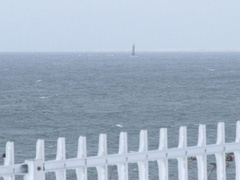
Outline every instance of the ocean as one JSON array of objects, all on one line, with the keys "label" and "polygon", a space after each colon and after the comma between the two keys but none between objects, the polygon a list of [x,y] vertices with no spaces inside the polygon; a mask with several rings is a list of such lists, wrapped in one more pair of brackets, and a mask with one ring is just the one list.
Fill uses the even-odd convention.
[{"label": "ocean", "polygon": [[[100,133],[106,133],[108,141],[108,154],[118,153],[118,141],[120,131],[128,132],[129,151],[137,151],[139,144],[139,133],[142,128],[148,130],[149,150],[158,149],[159,137],[159,128],[168,127],[169,147],[178,147],[178,131],[180,126],[188,126],[188,145],[193,146],[197,144],[197,130],[199,124],[207,124],[207,144],[216,143],[216,131],[218,122],[225,122],[226,128],[226,141],[231,142],[235,140],[235,129],[236,123],[240,118],[240,52],[139,52],[132,58],[129,53],[106,52],[102,53],[0,53],[0,153],[4,153],[6,141],[14,141],[15,147],[15,163],[22,163],[27,159],[34,159],[37,139],[44,139],[46,159],[56,159],[57,137],[66,137],[66,158],[72,158],[77,156],[77,144],[79,136],[86,136],[88,157],[96,155],[98,150],[98,137]],[[171,180],[177,180],[176,159],[169,162]],[[129,179],[137,180],[137,165],[132,163],[129,167]],[[158,178],[156,163],[150,162],[150,179],[156,180]],[[189,179],[197,179],[194,161],[189,170]],[[89,167],[89,179],[96,179],[96,169]],[[233,179],[234,165],[227,169],[229,179]],[[115,167],[110,167],[112,179],[117,179]],[[67,175],[69,179],[76,179],[74,172],[70,171]],[[47,173],[47,179],[54,179],[54,173]],[[209,163],[215,159],[210,157]],[[216,177],[213,172],[212,178]]]}]

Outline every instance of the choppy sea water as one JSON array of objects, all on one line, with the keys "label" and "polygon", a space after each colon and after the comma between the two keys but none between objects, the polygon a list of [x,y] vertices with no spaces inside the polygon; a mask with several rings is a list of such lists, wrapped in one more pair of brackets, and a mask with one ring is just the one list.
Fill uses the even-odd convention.
[{"label": "choppy sea water", "polygon": [[[128,132],[129,151],[138,151],[140,129],[147,129],[149,137],[149,150],[158,149],[159,135],[159,128],[168,127],[169,147],[178,147],[178,128],[183,125],[188,127],[188,145],[196,145],[198,124],[207,124],[207,144],[216,143],[216,134],[217,122],[226,122],[226,141],[230,142],[235,140],[235,126],[240,117],[240,53],[228,52],[221,53],[191,52],[165,53],[139,53],[133,58],[127,53],[0,53],[0,153],[4,153],[6,141],[15,141],[15,163],[22,163],[26,159],[31,159],[35,157],[35,148],[37,139],[45,139],[46,159],[54,159],[56,154],[57,137],[66,137],[67,158],[76,157],[78,136],[82,135],[87,137],[87,148],[89,156],[97,155],[99,133],[106,133],[108,140],[108,154],[117,153],[118,149],[118,138],[120,131]],[[171,180],[177,179],[176,159],[169,162]],[[129,179],[137,180],[137,165],[132,163],[129,167]],[[156,163],[150,161],[150,179],[157,179],[158,175]],[[189,162],[189,179],[196,179],[196,162]],[[89,179],[97,179],[95,169],[89,168]],[[227,169],[229,179],[233,179],[234,165]],[[116,179],[116,167],[110,167],[111,179]],[[75,172],[71,171],[67,174],[69,179],[76,179]],[[46,179],[53,179],[54,175],[50,172]],[[209,163],[215,159],[211,156]],[[213,171],[212,179],[216,179]],[[213,167],[209,166],[209,173]]]}]

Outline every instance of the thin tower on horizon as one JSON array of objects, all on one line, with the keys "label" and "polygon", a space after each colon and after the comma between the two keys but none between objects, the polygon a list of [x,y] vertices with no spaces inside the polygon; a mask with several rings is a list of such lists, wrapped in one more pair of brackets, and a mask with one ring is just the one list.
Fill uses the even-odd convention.
[{"label": "thin tower on horizon", "polygon": [[132,56],[135,56],[135,45],[133,43],[132,50]]}]

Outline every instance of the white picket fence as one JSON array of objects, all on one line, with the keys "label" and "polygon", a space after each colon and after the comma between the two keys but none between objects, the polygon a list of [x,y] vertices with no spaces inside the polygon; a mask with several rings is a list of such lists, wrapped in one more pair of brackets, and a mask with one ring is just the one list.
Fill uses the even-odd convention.
[{"label": "white picket fence", "polygon": [[148,180],[149,178],[148,165],[149,161],[156,161],[158,165],[159,176],[159,180],[169,180],[168,159],[177,159],[178,165],[178,180],[188,180],[188,161],[190,157],[195,158],[197,162],[198,174],[198,180],[207,180],[207,155],[215,155],[216,161],[216,166],[217,180],[226,180],[226,153],[234,153],[235,167],[235,179],[240,180],[240,120],[236,126],[236,138],[235,142],[229,143],[225,143],[225,126],[223,122],[218,123],[217,136],[217,140],[216,144],[206,145],[206,125],[199,125],[198,142],[196,146],[188,147],[187,144],[187,131],[186,127],[180,127],[179,136],[179,143],[177,148],[168,149],[167,134],[167,129],[165,128],[160,129],[159,148],[156,150],[148,150],[148,138],[146,129],[140,132],[140,142],[138,152],[129,152],[128,150],[127,133],[124,132],[120,133],[119,144],[119,150],[117,154],[107,154],[107,139],[105,134],[100,134],[99,139],[99,147],[97,156],[87,157],[86,144],[86,137],[79,137],[78,148],[78,153],[76,158],[66,159],[65,154],[65,138],[58,138],[56,160],[45,161],[44,142],[43,140],[38,140],[36,147],[36,158],[32,160],[27,160],[22,164],[14,164],[14,146],[13,142],[7,142],[6,149],[6,158],[3,166],[0,166],[0,175],[6,180],[14,180],[16,175],[23,175],[25,180],[45,180],[45,173],[50,172],[54,172],[56,176],[56,180],[66,180],[66,170],[72,169],[76,170],[77,180],[87,180],[87,168],[92,167],[96,167],[98,176],[98,180],[108,180],[108,166],[113,165],[117,165],[118,180],[129,180],[128,165],[130,163],[137,163],[138,166],[139,180]]}]

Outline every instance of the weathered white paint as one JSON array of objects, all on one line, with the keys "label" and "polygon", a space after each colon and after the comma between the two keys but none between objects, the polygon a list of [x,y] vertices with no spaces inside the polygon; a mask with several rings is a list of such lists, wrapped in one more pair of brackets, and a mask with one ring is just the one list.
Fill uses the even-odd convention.
[{"label": "weathered white paint", "polygon": [[95,162],[99,165],[96,166],[98,175],[98,180],[108,180],[108,161],[106,157],[107,155],[107,138],[106,134],[100,134],[99,138],[99,142],[98,157],[103,157],[104,159],[103,163],[97,162]]},{"label": "weathered white paint", "polygon": [[[120,155],[124,155],[128,153],[128,147],[127,134],[126,132],[122,132],[120,133],[119,144],[119,149],[118,154]],[[118,176],[118,180],[128,180],[128,162],[127,158],[126,158],[124,163],[118,164],[117,163]]]},{"label": "weathered white paint", "polygon": [[65,138],[58,138],[57,147],[56,159],[47,161],[45,159],[44,146],[44,140],[38,140],[36,147],[36,157],[32,160],[27,160],[22,164],[14,164],[14,146],[13,142],[8,142],[6,145],[6,158],[3,166],[0,166],[0,176],[4,177],[5,180],[14,180],[16,175],[24,175],[24,180],[45,180],[45,173],[50,172],[55,172],[57,180],[66,180],[66,170],[71,169],[76,170],[77,178],[79,180],[87,180],[87,167],[97,167],[98,180],[108,180],[108,166],[111,165],[117,166],[118,180],[128,180],[128,163],[138,163],[139,173],[139,180],[148,180],[148,161],[157,161],[159,172],[159,180],[168,180],[168,159],[178,159],[178,174],[179,180],[188,180],[188,158],[197,160],[198,174],[198,180],[207,180],[207,155],[215,155],[217,164],[217,180],[226,180],[226,153],[234,153],[236,172],[235,179],[240,180],[240,176],[238,171],[240,167],[240,120],[236,127],[236,138],[235,142],[227,143],[225,141],[225,128],[224,123],[218,123],[217,138],[216,144],[206,145],[206,125],[199,125],[198,142],[196,146],[188,147],[187,144],[187,131],[186,127],[180,127],[179,136],[179,143],[177,148],[168,149],[167,129],[160,129],[159,146],[157,150],[148,151],[148,137],[146,129],[140,132],[139,148],[138,152],[128,152],[127,133],[124,132],[120,133],[119,144],[119,150],[117,154],[107,154],[107,136],[104,134],[100,134],[99,139],[99,147],[97,156],[87,157],[86,142],[86,137],[79,137],[78,144],[78,153],[76,158],[66,159],[65,144]]},{"label": "weathered white paint", "polygon": [[148,149],[148,138],[147,131],[145,130],[141,130],[140,135],[139,145],[139,149],[138,152],[142,153],[146,153],[145,156],[145,158],[141,161],[137,161],[139,176],[139,180],[148,180],[148,157],[147,153]]},{"label": "weathered white paint", "polygon": [[222,123],[218,123],[217,134],[217,140],[216,144],[222,146],[222,151],[218,153],[215,154],[217,167],[217,172],[216,170],[217,176],[217,180],[226,180],[226,163],[225,158],[226,160],[225,153],[225,128],[224,123],[220,122]]},{"label": "weathered white paint", "polygon": [[188,180],[188,161],[186,147],[187,149],[187,128],[185,127],[180,127],[179,136],[179,143],[178,148],[181,149],[185,149],[185,152],[183,156],[177,158],[178,162],[178,179],[181,180]]},{"label": "weathered white paint", "polygon": [[[196,156],[197,160],[198,172],[198,180],[207,180],[208,176],[207,178],[207,158],[206,153],[205,151],[202,155],[198,155]],[[205,147],[206,145],[206,126],[204,125],[199,125],[198,142],[197,146],[200,147]]]},{"label": "weathered white paint", "polygon": [[[66,159],[65,146],[65,138],[59,138],[57,144],[57,148],[56,161],[64,161]],[[63,167],[65,167],[59,170],[56,170],[54,171],[56,176],[56,180],[66,180],[66,169],[65,171],[66,166],[67,165],[63,164]]]},{"label": "weathered white paint", "polygon": [[[4,166],[10,166],[14,165],[14,143],[12,142],[7,142],[6,147],[6,151],[5,155],[6,157],[4,159]],[[3,176],[4,180],[15,180],[15,176],[14,175],[11,175],[7,176]]]},{"label": "weathered white paint", "polygon": [[[159,172],[159,180],[167,180],[169,179],[168,172],[168,158],[167,156],[161,159],[157,160]],[[160,131],[160,135],[159,146],[158,150],[163,151],[167,151],[168,146],[167,135],[167,129],[165,128],[161,128]]]},{"label": "weathered white paint", "polygon": [[39,160],[45,161],[45,153],[44,140],[40,139],[37,141],[36,148],[36,158],[34,159]]},{"label": "weathered white paint", "polygon": [[[86,137],[80,136],[78,142],[78,153],[77,158],[80,159],[86,159],[87,157],[86,142]],[[85,162],[85,166],[77,168],[76,167],[76,171],[77,179],[80,180],[87,180],[87,166]]]}]

